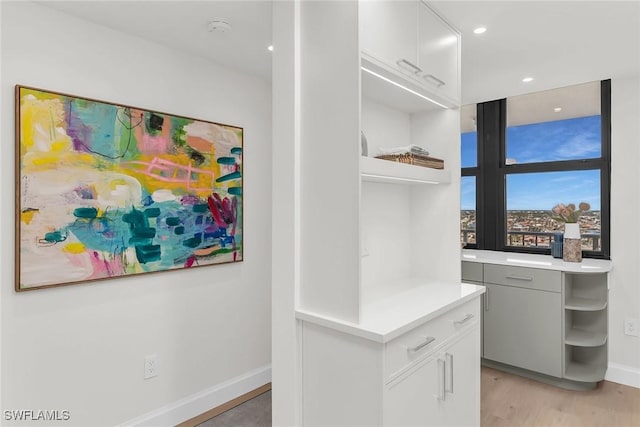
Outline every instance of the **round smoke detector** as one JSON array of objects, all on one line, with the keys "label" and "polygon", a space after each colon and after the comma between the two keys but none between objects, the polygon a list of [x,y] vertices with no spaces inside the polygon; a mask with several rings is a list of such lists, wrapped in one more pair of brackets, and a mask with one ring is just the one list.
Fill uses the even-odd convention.
[{"label": "round smoke detector", "polygon": [[216,18],[209,21],[208,26],[208,32],[218,32],[223,33],[228,32],[232,29],[231,25],[226,18]]}]

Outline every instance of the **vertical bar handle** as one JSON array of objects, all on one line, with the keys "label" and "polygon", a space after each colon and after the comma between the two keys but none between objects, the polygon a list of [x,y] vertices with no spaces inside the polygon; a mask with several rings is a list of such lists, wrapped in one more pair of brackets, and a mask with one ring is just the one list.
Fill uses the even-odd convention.
[{"label": "vertical bar handle", "polygon": [[454,391],[453,386],[453,371],[454,367],[453,362],[453,355],[450,353],[446,353],[445,356],[445,366],[448,366],[448,387],[445,387],[445,391],[451,393],[452,395]]},{"label": "vertical bar handle", "polygon": [[489,311],[489,288],[487,287],[485,288],[484,301],[485,311]]},{"label": "vertical bar handle", "polygon": [[437,362],[438,366],[438,400],[444,401],[446,397],[445,394],[445,361],[439,358],[438,358]]}]

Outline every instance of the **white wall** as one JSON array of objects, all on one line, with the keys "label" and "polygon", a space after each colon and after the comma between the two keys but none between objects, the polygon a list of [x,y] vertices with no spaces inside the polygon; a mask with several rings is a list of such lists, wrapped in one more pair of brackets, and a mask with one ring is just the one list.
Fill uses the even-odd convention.
[{"label": "white wall", "polygon": [[392,286],[395,279],[411,276],[411,246],[413,230],[411,226],[410,189],[408,185],[402,185],[371,182],[363,182],[361,193],[361,244],[362,249],[361,272],[361,285],[363,290],[380,285]]},{"label": "white wall", "polygon": [[411,118],[410,114],[384,106],[364,96],[361,103],[361,124],[362,130],[367,139],[368,145],[368,155],[373,158],[380,153],[378,148],[385,148],[411,145]]},{"label": "white wall", "polygon": [[640,77],[636,77],[612,80],[612,137],[611,210],[611,256],[614,266],[610,276],[609,341],[609,365],[620,365],[620,369],[630,368],[635,371],[636,386],[640,388],[640,338],[623,335],[623,320],[628,317],[640,319],[640,232],[638,218],[640,211],[640,120]]},{"label": "white wall", "polygon": [[427,147],[434,157],[445,160],[445,169],[451,170],[451,183],[432,186],[412,186],[412,215],[413,233],[417,236],[425,236],[412,242],[412,255],[413,275],[448,282],[457,282],[461,281],[460,260],[461,247],[459,242],[460,224],[460,109],[446,109],[414,114],[412,118],[411,134],[413,143]]},{"label": "white wall", "polygon": [[[400,278],[404,274],[408,277],[411,273],[410,253],[411,243],[410,200],[409,187],[389,184],[362,182],[361,189],[360,225],[361,235],[361,285],[363,290],[381,283],[387,283],[391,280]],[[375,157],[381,148],[404,146],[411,144],[411,115],[385,106],[363,96],[361,103],[361,122],[362,130],[368,140],[368,157]]]},{"label": "white wall", "polygon": [[[1,189],[0,240],[2,409],[69,409],[72,421],[64,425],[114,425],[270,363],[271,187],[271,134],[270,85],[261,79],[231,71],[199,58],[193,57],[33,4],[2,2],[1,96],[3,112],[14,111],[14,84],[22,84],[240,126],[244,128],[245,195],[244,208],[245,253],[242,263],[155,274],[23,293],[14,293],[14,149],[13,113],[1,116],[0,134],[4,147],[0,161]],[[160,358],[159,377],[143,381],[143,356],[154,353]]]}]

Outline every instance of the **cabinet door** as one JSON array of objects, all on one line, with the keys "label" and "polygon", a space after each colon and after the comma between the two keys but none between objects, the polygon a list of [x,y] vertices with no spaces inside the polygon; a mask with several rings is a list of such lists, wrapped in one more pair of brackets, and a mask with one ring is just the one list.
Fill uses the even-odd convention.
[{"label": "cabinet door", "polygon": [[557,377],[562,377],[562,362],[561,358],[562,344],[561,328],[562,320],[561,293],[490,284],[485,284],[487,291],[485,298],[484,327],[484,358],[491,360]]},{"label": "cabinet door", "polygon": [[444,409],[444,393],[445,369],[443,357],[432,357],[424,363],[386,386],[384,402],[384,426],[411,427],[435,425],[442,425],[437,421],[443,419]]},{"label": "cabinet door", "polygon": [[446,406],[445,419],[442,425],[459,427],[466,426],[480,426],[480,362],[479,339],[479,324],[453,344],[444,350],[445,366],[445,381],[446,387],[445,402]]},{"label": "cabinet door", "polygon": [[458,61],[459,35],[455,31],[437,16],[434,12],[420,1],[418,15],[419,19],[418,29],[419,33],[418,44],[418,65],[422,70],[421,76],[434,92],[438,92],[456,101],[460,100],[458,79],[459,67]]},{"label": "cabinet door", "polygon": [[408,64],[417,65],[417,15],[418,1],[360,1],[359,6],[361,47],[362,51],[391,66],[412,75],[419,71]]}]

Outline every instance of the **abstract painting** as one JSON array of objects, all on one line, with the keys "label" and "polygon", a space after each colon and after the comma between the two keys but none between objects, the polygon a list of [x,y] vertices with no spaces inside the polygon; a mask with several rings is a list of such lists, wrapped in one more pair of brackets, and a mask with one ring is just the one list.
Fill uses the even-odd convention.
[{"label": "abstract painting", "polygon": [[241,261],[243,253],[242,191],[243,187],[243,128],[16,85],[16,290],[21,291],[154,272]]}]

